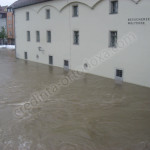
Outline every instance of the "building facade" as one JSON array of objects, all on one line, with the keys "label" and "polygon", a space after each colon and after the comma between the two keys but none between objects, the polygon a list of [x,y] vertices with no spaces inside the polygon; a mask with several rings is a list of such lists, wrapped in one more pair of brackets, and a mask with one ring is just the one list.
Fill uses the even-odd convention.
[{"label": "building facade", "polygon": [[0,6],[0,32],[3,26],[6,30],[7,28],[7,6]]},{"label": "building facade", "polygon": [[15,43],[15,39],[14,24],[14,16],[12,7],[8,7],[7,10],[7,44],[14,45]]},{"label": "building facade", "polygon": [[35,4],[23,5],[26,3],[14,6],[15,12],[15,23],[16,45],[16,57],[22,59],[27,59],[31,61],[42,63],[74,70],[78,70],[78,68],[88,73],[114,79],[117,81],[123,81],[143,86],[150,87],[150,58],[149,60],[150,52],[150,41],[149,43],[150,35],[150,0],[52,0],[50,1],[42,2]]},{"label": "building facade", "polygon": [[[3,27],[7,33],[7,6],[0,6],[0,33],[2,30]],[[5,40],[4,42],[1,38],[0,40],[0,44],[4,44],[3,43],[7,41]]]}]

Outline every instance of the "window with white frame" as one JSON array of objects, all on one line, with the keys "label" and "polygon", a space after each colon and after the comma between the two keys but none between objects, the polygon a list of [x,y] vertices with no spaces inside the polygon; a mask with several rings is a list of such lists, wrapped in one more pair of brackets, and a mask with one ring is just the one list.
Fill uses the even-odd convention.
[{"label": "window with white frame", "polygon": [[52,65],[53,65],[53,56],[49,56],[49,64]]},{"label": "window with white frame", "polygon": [[79,45],[79,31],[73,31],[73,44],[75,45]]},{"label": "window with white frame", "polygon": [[110,31],[110,41],[109,46],[112,47],[117,47],[117,31]]},{"label": "window with white frame", "polygon": [[111,0],[110,3],[110,14],[117,14],[118,12],[118,0]]},{"label": "window with white frame", "polygon": [[79,10],[78,5],[74,5],[73,7],[72,5],[72,11],[73,15],[71,16],[75,17],[78,17],[79,15]]}]

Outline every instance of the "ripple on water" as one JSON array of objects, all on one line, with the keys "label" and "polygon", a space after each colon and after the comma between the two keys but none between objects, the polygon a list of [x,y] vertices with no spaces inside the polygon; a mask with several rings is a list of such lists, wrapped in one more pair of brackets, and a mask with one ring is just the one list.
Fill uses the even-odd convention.
[{"label": "ripple on water", "polygon": [[32,62],[27,62],[23,60],[16,59],[12,56],[12,52],[3,50],[3,53],[0,49],[0,129],[5,129],[0,132],[1,137],[0,142],[0,150],[150,150],[150,100],[150,89],[129,84],[124,83],[122,86],[116,86],[113,80],[87,74],[81,79],[74,82],[68,87],[62,87],[58,93],[56,94],[46,102],[41,102],[38,106],[33,106],[31,110],[22,114],[21,111],[17,111],[18,119],[12,111],[23,105],[29,100],[34,93],[38,93],[53,83],[59,83],[67,74],[62,69],[55,67],[50,67],[46,65],[39,64]]}]

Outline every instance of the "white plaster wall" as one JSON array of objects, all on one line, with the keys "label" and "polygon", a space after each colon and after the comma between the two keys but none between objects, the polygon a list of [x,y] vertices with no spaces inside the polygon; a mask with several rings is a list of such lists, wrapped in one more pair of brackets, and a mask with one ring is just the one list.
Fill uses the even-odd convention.
[{"label": "white plaster wall", "polygon": [[[54,66],[63,67],[63,60],[66,59],[70,61],[70,68],[74,70],[79,66],[83,66],[85,58],[90,58],[95,55],[100,51],[104,49],[109,49],[109,30],[118,30],[118,39],[130,32],[136,33],[138,40],[128,47],[107,61],[93,69],[87,72],[94,74],[114,79],[115,75],[115,69],[120,68],[124,70],[123,80],[127,82],[145,86],[150,87],[150,58],[149,60],[150,52],[150,20],[143,25],[128,25],[128,18],[145,18],[149,17],[150,11],[150,0],[143,0],[136,4],[130,0],[119,0],[119,13],[114,15],[109,15],[109,0],[103,0],[98,3],[98,0],[91,1],[87,0],[80,0],[75,2],[79,5],[79,18],[72,17],[72,10],[73,0],[57,0],[55,1],[42,3],[18,9],[15,10],[16,43],[16,54],[18,58],[24,59],[24,52],[27,51],[29,60],[46,64],[49,62],[48,57],[51,54],[54,58]],[[80,45],[73,45],[73,30],[79,30],[80,34]],[[46,30],[51,30],[52,34],[52,43],[47,43],[46,34]],[[51,20],[45,20],[45,9],[50,8],[51,12]],[[40,43],[36,43],[36,30],[40,30],[41,39]],[[26,31],[31,31],[31,42],[27,42],[26,35]],[[30,21],[26,21],[26,11],[30,11]],[[46,51],[42,52],[38,52],[38,48],[40,46]],[[37,53],[39,55],[39,59],[36,58]]]}]

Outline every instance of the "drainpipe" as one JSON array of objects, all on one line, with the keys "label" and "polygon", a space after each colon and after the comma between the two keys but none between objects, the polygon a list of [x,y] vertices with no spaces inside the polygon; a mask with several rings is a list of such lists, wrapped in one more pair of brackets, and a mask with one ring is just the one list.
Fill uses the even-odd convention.
[{"label": "drainpipe", "polygon": [[72,55],[71,54],[71,49],[72,51],[71,46],[71,34],[72,36],[71,27],[71,15],[70,4],[69,6],[68,3],[69,5],[69,0],[67,0],[67,6],[68,4],[69,8],[69,29],[68,27],[70,36],[69,43],[70,56],[69,69],[72,69],[71,66],[72,61],[71,60]]},{"label": "drainpipe", "polygon": [[[15,56],[17,58],[17,55],[16,54],[17,45],[16,45],[16,23],[15,23],[16,21],[15,20],[16,17],[15,17],[15,9],[13,10],[13,15],[14,15],[14,33],[15,35],[14,36],[15,37]],[[13,16],[12,17],[13,17]],[[13,19],[13,18],[12,18]]]}]

